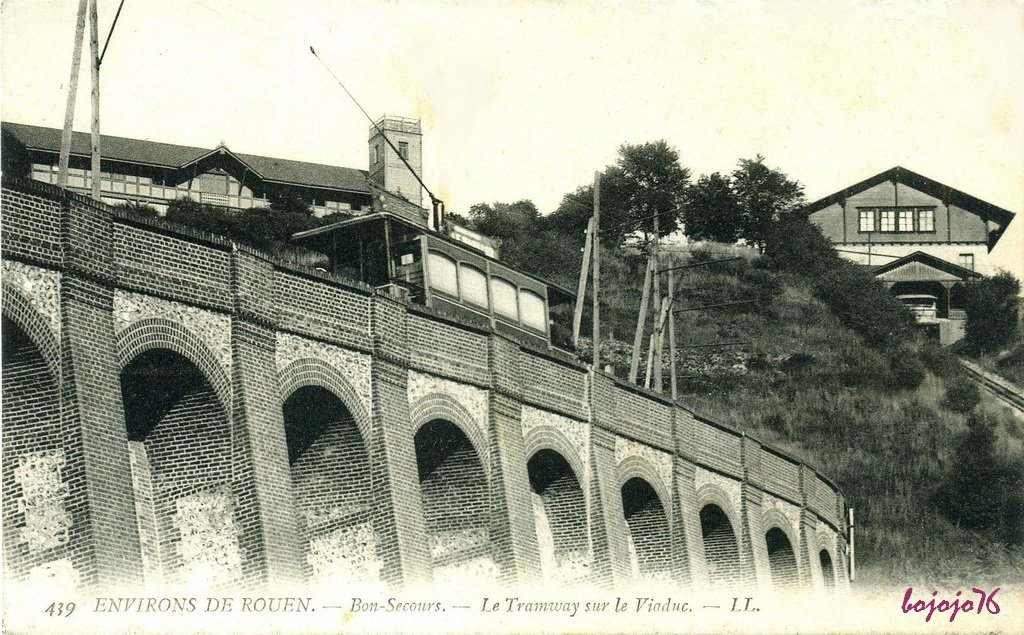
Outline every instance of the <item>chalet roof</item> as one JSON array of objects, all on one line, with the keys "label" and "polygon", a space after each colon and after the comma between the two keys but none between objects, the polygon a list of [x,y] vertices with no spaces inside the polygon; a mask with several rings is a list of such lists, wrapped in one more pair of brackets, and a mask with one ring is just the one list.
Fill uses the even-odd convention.
[{"label": "chalet roof", "polygon": [[913,281],[918,280],[941,281],[951,281],[951,282],[981,278],[981,274],[921,251],[917,251],[888,263],[873,267],[872,273],[877,279],[895,281]]},{"label": "chalet roof", "polygon": [[[223,152],[233,157],[265,181],[293,185],[340,190],[369,194],[370,190],[366,183],[367,172],[357,169],[233,152],[222,146],[213,149],[102,135],[102,159],[178,170],[212,154]],[[3,122],[2,126],[5,136],[9,135],[30,150],[59,153],[62,130],[19,123]],[[73,132],[71,154],[84,157],[90,156],[91,140],[87,133]]]},{"label": "chalet roof", "polygon": [[1015,216],[1013,212],[984,201],[968,194],[902,167],[896,166],[805,206],[806,213],[811,214],[836,203],[840,203],[852,196],[884,182],[898,182],[929,195],[957,206],[984,219],[996,222],[1004,229]]}]

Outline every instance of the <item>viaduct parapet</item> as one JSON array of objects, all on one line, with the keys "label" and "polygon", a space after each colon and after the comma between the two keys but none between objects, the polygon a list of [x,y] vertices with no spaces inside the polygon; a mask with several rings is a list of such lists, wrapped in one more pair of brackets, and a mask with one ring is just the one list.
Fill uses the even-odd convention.
[{"label": "viaduct parapet", "polygon": [[222,238],[132,216],[45,184],[5,178],[3,189],[3,546],[9,580],[74,584],[80,589],[171,584],[229,588],[378,582],[391,585],[477,579],[518,584],[541,580],[611,588],[646,581],[704,587],[840,589],[847,587],[845,501],[835,485],[812,468],[742,433],[701,418],[669,400],[590,368],[555,350],[518,343],[486,329],[471,327],[357,283],[288,265]]}]

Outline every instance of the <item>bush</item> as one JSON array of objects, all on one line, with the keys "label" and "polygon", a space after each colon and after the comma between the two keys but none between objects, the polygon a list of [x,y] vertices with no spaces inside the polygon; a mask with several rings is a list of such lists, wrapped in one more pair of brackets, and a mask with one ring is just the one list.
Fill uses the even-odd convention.
[{"label": "bush", "polygon": [[766,242],[765,255],[770,268],[815,277],[832,271],[839,258],[837,253],[828,240],[815,225],[801,216],[790,214],[782,217],[773,227]]},{"label": "bush", "polygon": [[939,377],[948,378],[959,376],[963,374],[963,369],[957,356],[933,340],[927,340],[920,349],[920,357],[925,366],[933,373]]},{"label": "bush", "polygon": [[994,276],[966,284],[965,305],[967,316],[965,340],[968,349],[975,354],[996,351],[1008,345],[1016,339],[1018,324],[1018,295],[1020,291],[1020,282],[1008,272],[1003,271]]},{"label": "bush", "polygon": [[980,403],[981,397],[980,392],[975,382],[965,377],[961,377],[954,380],[947,385],[946,390],[945,397],[942,405],[947,409],[957,413],[966,414],[973,410]]},{"label": "bush", "polygon": [[900,390],[913,390],[919,387],[925,376],[925,367],[911,351],[898,351],[891,359],[890,364],[893,386]]},{"label": "bush", "polygon": [[905,342],[912,337],[914,321],[908,310],[868,273],[861,270],[855,265],[845,262],[836,262],[832,274],[821,278],[815,286],[815,295],[825,302],[845,325],[860,334],[870,347],[885,348]]},{"label": "bush", "polygon": [[943,513],[952,521],[965,528],[989,532],[998,539],[1010,544],[1020,544],[1024,538],[1024,463],[1017,459],[1006,459],[996,453],[995,446],[995,430],[997,422],[992,415],[975,413],[969,416],[967,432],[960,437],[952,464],[936,496],[936,502]]}]

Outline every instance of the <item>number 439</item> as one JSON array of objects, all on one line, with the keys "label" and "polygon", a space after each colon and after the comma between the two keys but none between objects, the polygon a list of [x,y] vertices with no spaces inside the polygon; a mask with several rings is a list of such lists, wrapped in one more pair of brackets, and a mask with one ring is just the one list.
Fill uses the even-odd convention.
[{"label": "number 439", "polygon": [[69,617],[74,611],[77,605],[73,602],[66,603],[62,602],[55,602],[50,604],[44,612],[51,616]]}]

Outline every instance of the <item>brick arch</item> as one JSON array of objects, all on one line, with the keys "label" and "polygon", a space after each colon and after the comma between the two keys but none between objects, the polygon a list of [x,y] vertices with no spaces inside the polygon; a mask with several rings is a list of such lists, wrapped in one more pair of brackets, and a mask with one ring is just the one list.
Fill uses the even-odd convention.
[{"label": "brick arch", "polygon": [[763,512],[762,519],[762,526],[765,533],[774,528],[781,530],[786,536],[793,548],[794,552],[798,552],[799,540],[799,535],[788,519],[783,513],[776,509],[768,509]]},{"label": "brick arch", "polygon": [[338,369],[323,360],[315,358],[301,358],[289,364],[279,372],[280,399],[282,403],[298,389],[309,386],[316,386],[332,392],[344,405],[355,420],[365,443],[369,443],[372,430],[372,420],[356,390]]},{"label": "brick arch", "polygon": [[[775,509],[768,509],[763,514],[763,529],[765,542],[769,560],[769,569],[773,586],[777,590],[788,588],[795,588],[799,585],[800,569],[798,556],[799,548],[798,534],[794,530],[789,521],[781,512]],[[774,531],[779,531],[784,535],[788,543],[789,549],[788,555],[783,551],[771,552],[771,540],[769,534]]]},{"label": "brick arch", "polygon": [[[826,591],[835,591],[839,585],[839,576],[838,562],[832,549],[826,546],[820,546],[816,550],[815,555],[822,577],[823,586]],[[825,563],[822,559],[822,555],[828,555],[828,563],[830,570],[826,570]]]},{"label": "brick arch", "polygon": [[57,337],[52,331],[47,320],[16,287],[5,280],[3,286],[2,313],[22,330],[36,346],[47,365],[55,377],[60,377],[60,349]]},{"label": "brick arch", "polygon": [[652,482],[644,474],[649,467],[644,460],[630,461],[639,457],[628,457],[623,462],[625,469],[620,469],[620,489],[622,500],[623,513],[628,529],[630,563],[634,578],[670,582],[672,566],[672,536],[669,511],[657,486],[657,480]]},{"label": "brick arch", "polygon": [[123,370],[136,356],[153,349],[165,348],[181,355],[197,367],[211,384],[226,412],[231,412],[231,387],[228,375],[203,340],[181,324],[162,318],[148,318],[137,321],[118,334],[116,338],[116,346],[119,364]]},{"label": "brick arch", "polygon": [[411,434],[412,438],[425,425],[434,420],[440,419],[449,421],[461,430],[470,441],[486,474],[490,474],[489,465],[488,440],[467,409],[452,396],[441,392],[433,392],[420,399],[410,407]]},{"label": "brick arch", "polygon": [[555,451],[563,457],[572,469],[584,493],[584,497],[589,503],[589,489],[583,481],[586,472],[583,458],[579,456],[579,451],[562,432],[551,426],[541,425],[530,430],[524,439],[524,455],[528,461],[538,452],[545,449]]},{"label": "brick arch", "polygon": [[[744,577],[742,564],[743,556],[741,533],[743,528],[727,494],[720,488],[711,484],[706,484],[697,491],[697,509],[704,552],[704,558],[708,573],[709,582],[714,586],[722,585],[727,587],[740,585]],[[731,527],[731,541],[722,533],[723,527],[713,529],[711,535],[705,532],[703,513],[705,509],[712,506],[720,510]]]},{"label": "brick arch", "polygon": [[828,554],[832,568],[832,579],[829,581],[824,580],[825,576],[825,571],[821,571],[826,590],[834,590],[838,588],[841,575],[840,562],[837,558],[835,546],[835,538],[826,533],[819,532],[813,542],[814,546],[814,557],[820,569],[821,561],[821,553],[824,552]]},{"label": "brick arch", "polygon": [[639,478],[647,482],[655,491],[664,509],[671,528],[672,509],[670,492],[667,485],[663,481],[659,472],[649,460],[639,456],[627,456],[617,466],[620,490],[631,478]]},{"label": "brick arch", "polygon": [[[742,525],[740,522],[739,516],[734,508],[730,498],[724,490],[716,485],[708,483],[699,488],[696,494],[698,512],[709,504],[713,504],[720,508],[725,514],[732,525],[734,530],[737,534]],[[739,534],[736,539],[739,540]]]}]

